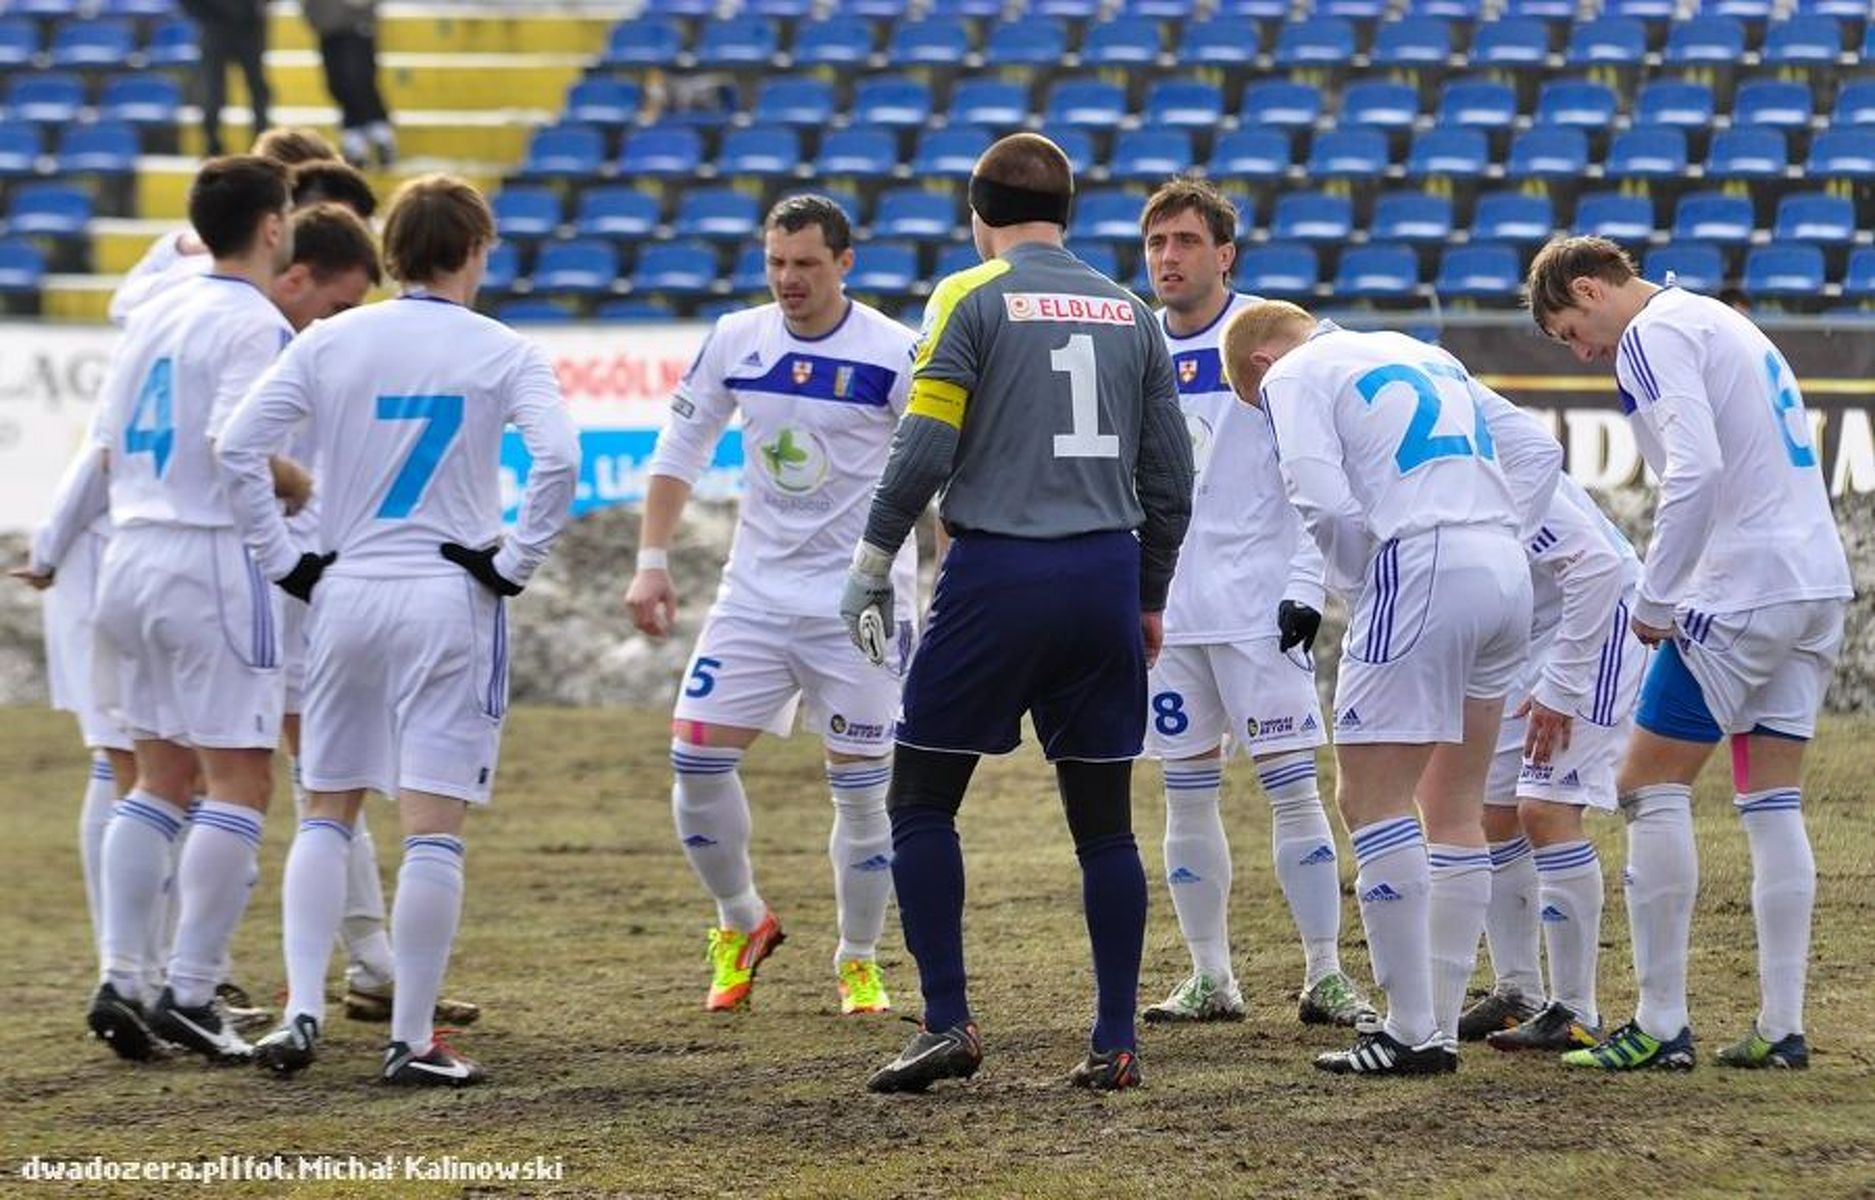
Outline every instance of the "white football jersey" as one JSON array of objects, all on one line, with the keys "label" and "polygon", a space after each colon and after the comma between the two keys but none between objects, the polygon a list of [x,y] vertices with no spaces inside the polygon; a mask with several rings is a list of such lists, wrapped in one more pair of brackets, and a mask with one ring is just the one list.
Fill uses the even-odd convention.
[{"label": "white football jersey", "polygon": [[1350,332],[1323,321],[1307,342],[1280,358],[1262,380],[1262,401],[1274,427],[1278,456],[1289,497],[1324,553],[1329,582],[1342,590],[1357,588],[1377,543],[1446,526],[1499,526],[1514,536],[1522,526],[1517,500],[1500,467],[1477,385],[1460,361],[1442,349],[1395,332]]},{"label": "white football jersey", "polygon": [[1616,377],[1623,409],[1629,414],[1644,459],[1661,480],[1653,537],[1646,556],[1636,613],[1650,624],[1668,626],[1675,608],[1729,612],[1793,601],[1850,597],[1853,588],[1796,377],[1777,348],[1750,320],[1724,303],[1674,287],[1657,291],[1629,325],[1616,352]]},{"label": "white football jersey", "polygon": [[[502,541],[493,566],[504,578],[525,585],[566,523],[578,476],[579,436],[563,405],[556,377],[544,353],[508,327],[452,302],[419,294],[346,312],[308,328],[244,400],[221,439],[220,451],[246,538],[260,549],[260,567],[276,580],[290,570],[300,555],[273,499],[266,459],[282,451],[303,421],[322,501],[313,549],[338,553],[329,575],[379,579],[445,575],[462,570],[439,555],[439,546],[449,541],[478,549]],[[517,526],[504,541],[499,463],[503,431],[511,423],[517,427],[533,460]]]},{"label": "white football jersey", "polygon": [[1230,315],[1257,298],[1236,294],[1213,322],[1198,332],[1181,338],[1161,324],[1176,376],[1180,405],[1191,437],[1196,471],[1191,520],[1181,550],[1164,617],[1166,644],[1222,644],[1276,635],[1275,615],[1281,600],[1295,600],[1321,612],[1324,605],[1321,553],[1285,494],[1267,414],[1239,400],[1223,377],[1218,341]]},{"label": "white football jersey", "polygon": [[126,324],[131,313],[155,297],[166,293],[179,283],[207,273],[212,269],[212,256],[204,252],[184,254],[179,243],[183,237],[193,235],[193,229],[185,228],[158,237],[123,279],[109,301],[108,319],[120,328]]},{"label": "white football jersey", "polygon": [[[648,471],[692,483],[705,467],[723,430],[737,410],[741,412],[744,462],[739,524],[716,599],[722,607],[796,616],[837,617],[839,596],[909,391],[914,332],[855,300],[840,325],[811,341],[791,334],[779,306],[771,303],[721,317],[674,395]],[[916,539],[907,539],[893,566],[897,618],[909,621],[916,609]]]},{"label": "white football jersey", "polygon": [[211,447],[235,406],[293,337],[293,329],[268,296],[249,280],[210,273],[176,285],[161,303],[136,310],[114,355],[100,397],[101,415],[94,429],[94,440],[109,453],[110,511],[114,525],[165,524],[204,528],[230,527],[235,523]]}]

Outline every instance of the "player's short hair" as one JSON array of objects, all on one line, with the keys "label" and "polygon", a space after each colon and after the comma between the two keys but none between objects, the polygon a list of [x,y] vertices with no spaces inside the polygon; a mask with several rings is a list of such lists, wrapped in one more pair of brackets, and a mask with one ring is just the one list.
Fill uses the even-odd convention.
[{"label": "player's short hair", "polygon": [[992,227],[1032,221],[1047,221],[1065,226],[1074,192],[1073,170],[1067,156],[1056,143],[1041,135],[1027,132],[1008,135],[991,145],[976,162],[970,182],[970,206],[983,223]]},{"label": "player's short hair", "polygon": [[378,201],[366,177],[354,167],[339,160],[313,160],[293,168],[291,173],[292,203],[297,208],[328,202],[342,204],[362,218],[370,218],[377,209]]},{"label": "player's short hair", "polygon": [[816,194],[803,194],[783,198],[771,208],[764,222],[764,230],[796,233],[810,226],[817,226],[821,231],[826,244],[836,258],[852,246],[851,224],[844,210],[831,198]]},{"label": "player's short hair", "polygon": [[1142,236],[1148,233],[1152,225],[1187,211],[1198,213],[1216,245],[1234,244],[1239,214],[1235,204],[1207,180],[1192,175],[1180,175],[1163,184],[1148,200],[1140,215],[1140,228]]},{"label": "player's short hair", "polygon": [[250,248],[266,215],[284,213],[289,199],[287,167],[276,161],[254,155],[232,155],[209,160],[198,172],[188,192],[188,217],[193,228],[214,257],[225,258],[242,254]]},{"label": "player's short hair", "polygon": [[377,248],[370,230],[358,214],[342,204],[327,202],[296,210],[292,218],[294,235],[292,263],[306,265],[319,281],[356,269],[363,269],[373,287],[381,283],[382,275]]},{"label": "player's short hair", "polygon": [[1621,246],[1606,238],[1591,236],[1566,236],[1553,239],[1540,249],[1533,260],[1526,279],[1526,302],[1537,325],[1546,333],[1551,316],[1575,305],[1569,285],[1578,278],[1595,278],[1611,285],[1621,285],[1638,276],[1639,272],[1633,260]]},{"label": "player's short hair", "polygon": [[1244,306],[1229,318],[1220,334],[1219,349],[1222,363],[1227,380],[1233,373],[1233,364],[1245,362],[1253,352],[1276,341],[1281,334],[1307,331],[1316,324],[1316,318],[1300,306],[1284,300],[1262,300]]},{"label": "player's short hair", "polygon": [[493,244],[495,237],[493,217],[484,195],[466,181],[446,174],[431,174],[408,181],[392,196],[384,226],[384,265],[391,277],[406,283],[423,283],[460,270],[479,247]]},{"label": "player's short hair", "polygon": [[257,138],[251,150],[252,154],[271,159],[289,167],[312,161],[337,160],[339,156],[331,144],[317,132],[303,128],[277,127],[266,131]]}]

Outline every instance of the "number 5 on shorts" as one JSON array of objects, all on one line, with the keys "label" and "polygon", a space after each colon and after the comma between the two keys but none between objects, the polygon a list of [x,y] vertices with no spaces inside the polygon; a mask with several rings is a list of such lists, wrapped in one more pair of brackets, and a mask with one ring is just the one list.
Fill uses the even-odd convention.
[{"label": "number 5 on shorts", "polygon": [[427,422],[375,515],[377,519],[402,519],[408,517],[420,500],[432,476],[462,424],[464,399],[461,395],[406,395],[377,397],[376,417],[380,420],[396,421],[419,420]]}]

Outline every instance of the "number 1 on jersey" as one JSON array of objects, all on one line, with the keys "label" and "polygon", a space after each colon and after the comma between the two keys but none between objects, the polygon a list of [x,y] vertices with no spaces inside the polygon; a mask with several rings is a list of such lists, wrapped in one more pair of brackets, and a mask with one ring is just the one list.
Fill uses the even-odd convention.
[{"label": "number 1 on jersey", "polygon": [[156,359],[139,393],[124,435],[124,454],[150,453],[154,460],[154,470],[157,480],[164,477],[174,441],[172,394],[173,365],[169,356]]},{"label": "number 1 on jersey", "polygon": [[1053,451],[1056,458],[1119,458],[1119,440],[1116,434],[1099,434],[1098,381],[1093,338],[1087,334],[1074,334],[1064,346],[1051,351],[1051,370],[1068,374],[1072,416],[1072,432],[1053,436]]},{"label": "number 1 on jersey", "polygon": [[427,422],[393,481],[376,514],[376,519],[400,519],[408,517],[422,497],[432,476],[462,424],[464,399],[461,395],[378,396],[375,416],[380,420],[398,421],[419,420]]}]

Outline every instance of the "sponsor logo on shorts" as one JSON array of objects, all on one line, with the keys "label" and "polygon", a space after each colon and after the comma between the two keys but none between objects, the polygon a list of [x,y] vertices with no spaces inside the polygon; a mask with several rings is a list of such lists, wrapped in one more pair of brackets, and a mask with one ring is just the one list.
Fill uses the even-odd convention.
[{"label": "sponsor logo on shorts", "polygon": [[1339,714],[1336,723],[1337,728],[1344,729],[1357,729],[1361,727],[1362,721],[1356,709],[1350,707]]},{"label": "sponsor logo on shorts", "polygon": [[1542,910],[1540,916],[1541,921],[1548,923],[1567,923],[1570,918],[1564,912],[1554,905],[1547,905]]},{"label": "sponsor logo on shorts", "polygon": [[1576,770],[1571,769],[1562,776],[1557,782],[1559,787],[1578,788],[1582,785]]},{"label": "sponsor logo on shorts", "polygon": [[1013,322],[1060,322],[1104,324],[1130,326],[1135,324],[1135,311],[1131,302],[1124,299],[1053,293],[1006,293],[1004,297],[1007,319]]},{"label": "sponsor logo on shorts", "polygon": [[1403,900],[1404,896],[1387,883],[1383,882],[1370,889],[1361,896],[1361,903],[1385,903]]},{"label": "sponsor logo on shorts", "polygon": [[829,727],[832,732],[836,734],[844,734],[847,730],[847,723],[843,715],[836,714],[831,717]]},{"label": "sponsor logo on shorts", "polygon": [[1202,882],[1201,876],[1186,867],[1180,866],[1166,876],[1169,884],[1180,885]]},{"label": "sponsor logo on shorts", "polygon": [[1519,774],[1519,783],[1548,784],[1552,782],[1553,770],[1552,766],[1529,763],[1525,763],[1522,767]]},{"label": "sponsor logo on shorts", "polygon": [[1260,721],[1255,718],[1248,719],[1246,723],[1246,735],[1248,740],[1254,740],[1292,735],[1296,731],[1297,723],[1293,715],[1284,717],[1268,718]]},{"label": "sponsor logo on shorts", "polygon": [[829,730],[835,735],[863,741],[878,741],[885,739],[886,729],[883,724],[848,721],[842,714],[834,714],[829,721]]},{"label": "sponsor logo on shorts", "polygon": [[1305,715],[1304,719],[1300,727],[1300,731],[1304,733],[1308,733],[1316,731],[1318,727],[1318,720],[1313,712]]}]

